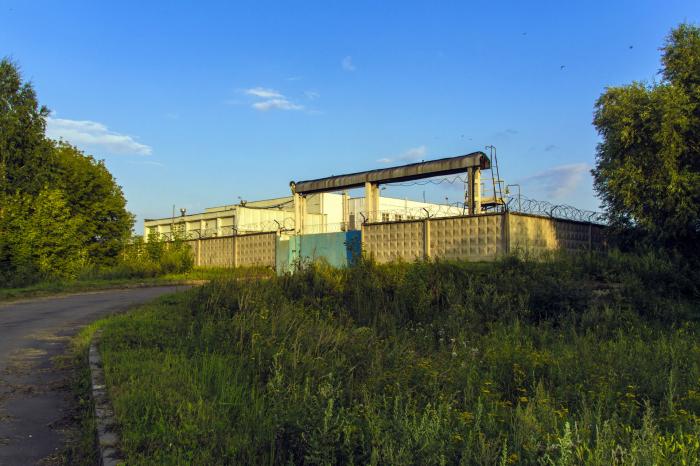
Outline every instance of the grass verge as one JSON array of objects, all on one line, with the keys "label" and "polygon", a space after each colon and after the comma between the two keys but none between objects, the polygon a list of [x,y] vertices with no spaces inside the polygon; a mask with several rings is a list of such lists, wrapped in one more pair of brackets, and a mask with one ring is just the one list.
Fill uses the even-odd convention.
[{"label": "grass verge", "polygon": [[88,361],[88,351],[93,334],[105,321],[100,321],[87,326],[71,339],[68,349],[56,362],[62,367],[68,369],[71,375],[70,385],[73,398],[72,403],[71,417],[72,421],[64,433],[66,436],[64,448],[60,451],[56,458],[55,464],[69,466],[93,466],[100,463],[96,445],[96,429],[94,417],[94,407],[91,395],[91,376]]},{"label": "grass verge", "polygon": [[697,276],[674,263],[653,257],[580,257],[538,262],[509,258],[493,264],[435,263],[376,265],[366,262],[345,271],[315,266],[291,276],[249,281],[218,279],[203,287],[165,298],[132,312],[103,322],[102,355],[108,387],[112,396],[128,464],[699,464],[700,455],[700,351]]},{"label": "grass verge", "polygon": [[[113,278],[89,278],[67,281],[48,281],[21,288],[0,288],[0,303],[30,298],[108,289],[186,284],[192,282],[206,281],[217,278],[234,278],[238,272],[231,269],[212,269],[196,268],[188,272],[168,274],[156,277],[145,278],[141,277]],[[270,273],[261,268],[256,272],[263,276]]]}]

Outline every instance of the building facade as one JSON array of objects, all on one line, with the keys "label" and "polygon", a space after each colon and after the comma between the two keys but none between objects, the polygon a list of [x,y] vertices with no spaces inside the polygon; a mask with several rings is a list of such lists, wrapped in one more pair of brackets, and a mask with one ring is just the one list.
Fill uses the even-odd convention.
[{"label": "building facade", "polygon": [[[165,239],[176,237],[184,239],[193,239],[229,236],[236,234],[276,231],[282,233],[295,231],[296,223],[293,196],[257,201],[253,201],[208,208],[201,213],[180,215],[156,219],[146,219],[144,223],[144,239],[154,234]],[[303,222],[303,234],[327,233],[360,230],[362,224],[369,220],[365,197],[352,198],[345,194],[327,193],[318,193],[306,195],[306,205]],[[387,197],[379,197],[379,212],[375,215],[378,221],[391,221],[454,216],[464,214],[463,208],[459,207]]]}]

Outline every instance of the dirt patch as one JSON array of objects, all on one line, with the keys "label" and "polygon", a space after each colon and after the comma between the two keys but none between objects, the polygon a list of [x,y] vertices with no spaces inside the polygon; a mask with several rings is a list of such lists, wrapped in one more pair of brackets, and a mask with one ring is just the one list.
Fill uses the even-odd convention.
[{"label": "dirt patch", "polygon": [[47,351],[36,348],[23,348],[13,351],[12,353],[8,358],[3,373],[6,376],[13,376],[15,377],[27,375],[37,369],[41,359],[47,355]]}]

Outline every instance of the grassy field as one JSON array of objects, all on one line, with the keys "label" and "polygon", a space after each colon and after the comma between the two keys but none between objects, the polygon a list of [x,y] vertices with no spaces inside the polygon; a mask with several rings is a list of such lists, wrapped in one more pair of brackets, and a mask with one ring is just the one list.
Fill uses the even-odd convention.
[{"label": "grassy field", "polygon": [[260,280],[217,280],[184,294],[170,296],[138,310],[100,323],[104,330],[102,348],[107,381],[121,429],[123,445],[129,464],[594,464],[698,464],[700,456],[700,353],[698,271],[655,257],[580,257],[539,262],[510,258],[491,264],[425,263],[379,266],[366,262],[342,272],[318,265],[290,276]]}]

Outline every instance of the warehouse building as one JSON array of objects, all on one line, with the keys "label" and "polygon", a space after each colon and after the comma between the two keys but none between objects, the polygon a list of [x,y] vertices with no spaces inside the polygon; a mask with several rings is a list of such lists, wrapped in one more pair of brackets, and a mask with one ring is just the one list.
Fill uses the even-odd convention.
[{"label": "warehouse building", "polygon": [[[303,231],[296,229],[294,202],[293,196],[256,201],[243,201],[238,204],[207,208],[201,213],[191,214],[181,211],[180,215],[157,219],[146,219],[144,223],[144,238],[154,234],[167,239],[172,238],[173,232],[183,238],[192,239],[218,237],[257,232],[297,232],[301,234],[327,233],[357,230],[374,214],[368,212],[365,197],[350,197],[346,194],[328,193],[316,193],[306,196],[303,224]],[[396,221],[423,218],[427,216],[436,217],[454,216],[463,214],[463,208],[459,207],[387,197],[380,197],[376,216],[379,221]]]},{"label": "warehouse building", "polygon": [[[187,215],[183,208],[180,215],[157,219],[146,219],[144,223],[144,238],[154,234],[166,238],[179,237],[189,239],[200,239],[258,232],[273,232],[298,235],[359,230],[364,223],[386,222],[480,214],[492,207],[501,207],[503,201],[496,187],[497,175],[493,180],[494,189],[492,199],[482,198],[481,170],[491,170],[491,161],[482,151],[466,155],[311,180],[290,182],[292,196],[251,202],[243,201],[237,204],[208,208],[202,213]],[[467,203],[460,206],[436,204],[381,196],[380,185],[461,173],[467,173]],[[346,191],[364,187],[364,196],[351,198]]]}]

